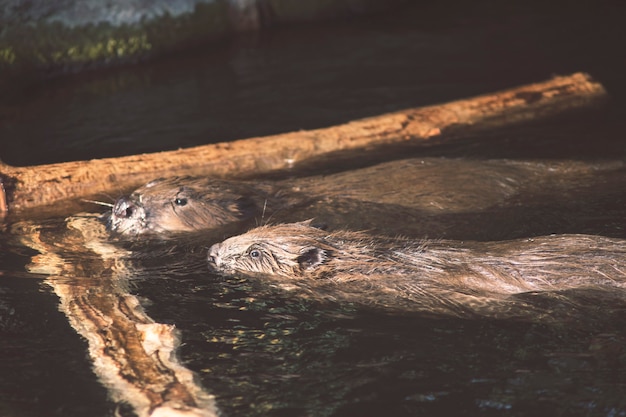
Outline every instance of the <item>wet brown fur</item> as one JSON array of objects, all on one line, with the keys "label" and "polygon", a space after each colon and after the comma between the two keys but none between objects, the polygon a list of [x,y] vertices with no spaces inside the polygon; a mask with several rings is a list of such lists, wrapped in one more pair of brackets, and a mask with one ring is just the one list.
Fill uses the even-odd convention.
[{"label": "wet brown fur", "polygon": [[501,242],[467,242],[426,240],[418,241],[371,236],[360,232],[341,231],[329,232],[311,226],[306,222],[260,227],[212,246],[207,257],[211,268],[222,273],[262,276],[287,286],[300,281],[315,292],[319,290],[334,298],[357,302],[388,306],[402,306],[413,309],[437,310],[480,309],[490,302],[498,302],[513,294],[540,291],[555,291],[585,287],[609,286],[626,288],[626,247],[623,240],[587,235],[557,235]]},{"label": "wet brown fur", "polygon": [[130,196],[119,199],[113,208],[109,223],[111,229],[119,234],[132,235],[148,233],[190,232],[214,228],[222,225],[246,220],[262,212],[264,208],[269,212],[275,209],[281,196],[280,190],[267,185],[233,181],[228,181],[203,177],[169,177],[155,180],[134,191]]},{"label": "wet brown fur", "polygon": [[332,227],[345,227],[357,229],[374,229],[381,233],[414,232],[406,230],[405,226],[391,222],[390,218],[405,218],[405,224],[414,224],[415,236],[429,226],[440,235],[443,227],[437,228],[432,220],[423,225],[425,215],[437,213],[481,212],[525,190],[545,192],[550,185],[565,189],[570,178],[578,186],[595,171],[616,168],[611,165],[597,165],[572,162],[526,162],[504,160],[476,161],[458,159],[426,158],[389,162],[358,170],[329,175],[297,179],[291,181],[251,182],[189,177],[162,178],[142,186],[129,195],[119,199],[112,209],[109,224],[111,230],[122,235],[156,234],[163,235],[174,232],[191,232],[210,229],[238,222],[265,223],[269,219],[282,222],[299,221],[314,216]]}]

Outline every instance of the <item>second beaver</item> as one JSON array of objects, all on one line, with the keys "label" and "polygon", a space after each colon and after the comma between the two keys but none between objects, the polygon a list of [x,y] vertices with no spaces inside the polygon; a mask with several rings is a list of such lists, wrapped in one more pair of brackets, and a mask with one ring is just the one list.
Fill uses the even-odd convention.
[{"label": "second beaver", "polygon": [[397,239],[371,236],[360,232],[341,231],[329,232],[313,227],[307,222],[260,227],[212,246],[208,253],[209,266],[214,270],[226,274],[259,275],[287,288],[302,284],[316,297],[330,297],[338,300],[416,310],[456,312],[464,310],[477,311],[488,308],[489,304],[505,302],[506,297],[515,294],[540,291],[556,291],[586,287],[617,287],[626,289],[626,241],[592,235],[557,235],[501,242],[469,242]]}]

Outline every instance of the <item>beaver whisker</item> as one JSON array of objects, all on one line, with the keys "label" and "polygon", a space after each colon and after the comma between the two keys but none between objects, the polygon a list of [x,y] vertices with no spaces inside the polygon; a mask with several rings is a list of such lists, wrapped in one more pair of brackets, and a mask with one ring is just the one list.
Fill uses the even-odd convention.
[{"label": "beaver whisker", "polygon": [[85,199],[81,199],[81,201],[95,204],[112,208],[114,207],[114,204],[95,200]]},{"label": "beaver whisker", "polygon": [[264,199],[263,207],[261,217],[261,223],[263,223],[263,221],[265,214],[267,206],[267,199]]},{"label": "beaver whisker", "polygon": [[265,219],[265,215],[267,210],[267,205],[268,201],[266,198],[263,203],[263,206],[261,215],[260,219],[255,219],[255,223],[257,227],[268,225],[276,215],[279,215],[285,211],[283,208],[275,208],[273,212],[269,215],[267,219]]}]

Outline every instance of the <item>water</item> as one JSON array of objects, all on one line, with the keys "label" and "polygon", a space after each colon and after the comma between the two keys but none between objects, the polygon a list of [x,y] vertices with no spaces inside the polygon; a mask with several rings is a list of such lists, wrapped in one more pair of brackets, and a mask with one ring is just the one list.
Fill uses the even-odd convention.
[{"label": "water", "polygon": [[[576,6],[545,8],[532,4],[500,6],[485,1],[466,8],[418,5],[401,14],[356,21],[327,23],[252,35],[136,67],[51,80],[2,99],[0,118],[0,154],[6,163],[24,165],[131,154],[330,125],[412,106],[442,102],[572,72],[587,71],[604,83],[613,98],[605,109],[506,129],[379,158],[446,156],[470,159],[503,158],[522,159],[625,160],[624,94],[622,10]],[[426,415],[543,416],[626,416],[626,304],[623,296],[612,291],[584,290],[535,296],[531,302],[545,313],[527,320],[468,319],[382,312],[357,306],[301,299],[257,282],[211,276],[203,267],[203,244],[171,250],[164,243],[153,242],[137,249],[129,264],[131,292],[141,298],[148,314],[158,322],[173,324],[182,332],[181,360],[194,371],[226,416],[417,416]],[[86,344],[58,309],[59,299],[46,282],[47,276],[26,271],[37,252],[18,242],[8,223],[0,239],[0,416],[112,416],[117,409],[92,371]],[[626,238],[626,174],[622,168],[546,200],[545,196],[524,196],[505,210],[493,210],[491,222],[506,226],[486,229],[497,239],[551,233],[587,233]],[[64,249],[63,218],[52,218],[48,230],[71,265],[95,269],[97,262],[78,250]],[[336,171],[374,162],[370,160],[323,168]]]}]

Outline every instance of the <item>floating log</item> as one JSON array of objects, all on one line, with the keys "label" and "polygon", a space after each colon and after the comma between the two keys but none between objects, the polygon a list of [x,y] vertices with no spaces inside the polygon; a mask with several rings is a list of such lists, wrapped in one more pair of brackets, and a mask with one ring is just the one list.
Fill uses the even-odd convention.
[{"label": "floating log", "polygon": [[547,81],[448,103],[405,110],[355,121],[332,127],[253,138],[156,153],[25,167],[15,167],[0,163],[0,211],[13,212],[83,197],[116,192],[134,187],[160,176],[175,175],[212,175],[220,177],[246,176],[291,168],[306,161],[340,151],[353,151],[426,141],[464,132],[472,132],[552,116],[569,110],[578,109],[599,103],[607,96],[604,87],[585,73],[577,73],[567,76],[559,76]]}]

